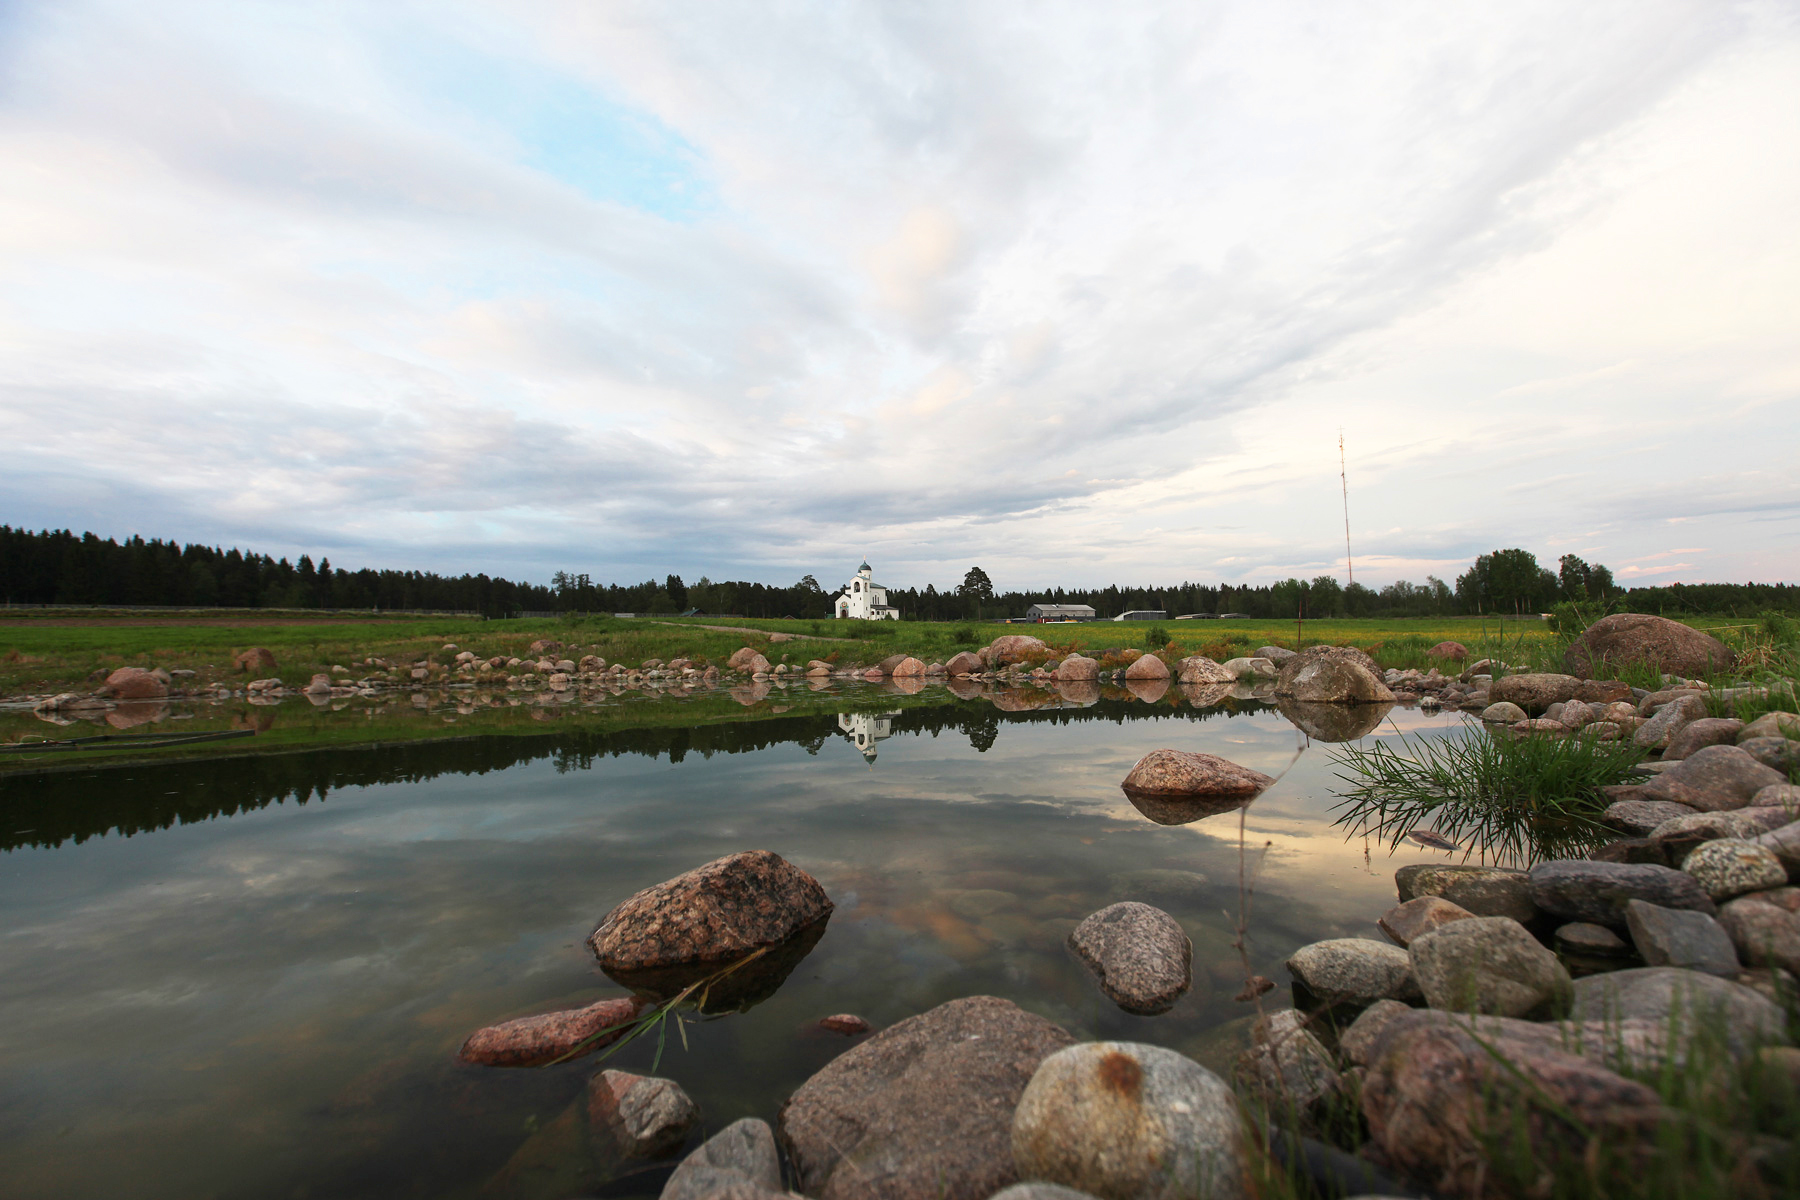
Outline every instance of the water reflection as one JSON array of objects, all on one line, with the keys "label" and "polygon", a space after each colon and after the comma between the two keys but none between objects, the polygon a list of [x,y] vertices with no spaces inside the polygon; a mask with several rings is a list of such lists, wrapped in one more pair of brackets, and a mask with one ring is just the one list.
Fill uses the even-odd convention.
[{"label": "water reflection", "polygon": [[892,719],[902,714],[897,711],[878,714],[868,713],[838,713],[837,718],[839,729],[844,733],[871,764],[876,758],[877,752],[875,743],[892,736]]},{"label": "water reflection", "polygon": [[1393,708],[1393,704],[1334,704],[1280,699],[1276,704],[1283,715],[1315,741],[1330,743],[1350,742],[1368,735],[1377,729]]}]

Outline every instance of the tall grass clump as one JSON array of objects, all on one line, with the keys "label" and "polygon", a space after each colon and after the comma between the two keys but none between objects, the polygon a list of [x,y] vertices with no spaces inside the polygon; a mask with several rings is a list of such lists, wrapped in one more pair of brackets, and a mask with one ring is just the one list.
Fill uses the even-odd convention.
[{"label": "tall grass clump", "polygon": [[1394,846],[1412,830],[1424,828],[1509,861],[1530,862],[1582,852],[1609,840],[1611,834],[1596,819],[1607,803],[1602,788],[1627,781],[1646,753],[1629,742],[1606,742],[1592,736],[1513,735],[1508,731],[1469,730],[1443,739],[1399,736],[1363,747],[1343,746],[1337,752],[1338,777],[1350,785],[1337,809],[1354,834],[1374,835]]}]

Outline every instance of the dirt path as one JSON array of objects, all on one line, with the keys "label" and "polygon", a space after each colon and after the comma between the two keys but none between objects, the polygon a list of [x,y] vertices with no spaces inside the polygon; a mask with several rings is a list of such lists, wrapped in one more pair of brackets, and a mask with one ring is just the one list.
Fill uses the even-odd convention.
[{"label": "dirt path", "polygon": [[[770,638],[771,631],[762,630],[746,627],[723,626],[706,624],[691,624],[679,622],[653,621],[654,624],[682,628],[697,628],[722,632],[736,632],[755,635],[765,639]],[[857,639],[795,634],[791,636],[793,640],[808,640],[849,643]]]}]

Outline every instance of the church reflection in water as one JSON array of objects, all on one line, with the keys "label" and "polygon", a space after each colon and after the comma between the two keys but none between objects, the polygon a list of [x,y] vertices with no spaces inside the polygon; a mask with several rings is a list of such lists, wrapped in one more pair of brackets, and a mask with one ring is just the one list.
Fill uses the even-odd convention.
[{"label": "church reflection in water", "polygon": [[869,762],[873,762],[877,756],[876,742],[886,739],[892,735],[892,719],[900,715],[899,709],[888,713],[838,713],[837,720],[839,728]]}]

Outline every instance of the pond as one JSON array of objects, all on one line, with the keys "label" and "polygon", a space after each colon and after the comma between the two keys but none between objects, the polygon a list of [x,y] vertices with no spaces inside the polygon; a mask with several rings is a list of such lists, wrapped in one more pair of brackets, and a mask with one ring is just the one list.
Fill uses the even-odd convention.
[{"label": "pond", "polygon": [[[883,1027],[958,995],[1003,995],[1080,1036],[1164,1043],[1225,1072],[1243,1036],[1245,964],[1233,946],[1250,868],[1249,968],[1286,985],[1282,961],[1298,945],[1330,936],[1379,936],[1373,921],[1394,902],[1393,870],[1443,852],[1372,845],[1335,825],[1333,755],[1273,708],[1252,702],[1208,708],[1107,698],[1085,706],[1017,711],[936,690],[890,712],[876,689],[837,685],[784,711],[693,728],[494,737],[97,769],[0,780],[0,902],[7,916],[0,968],[0,1175],[12,1197],[445,1197],[655,1195],[659,1176],[606,1181],[587,1157],[575,1118],[594,1060],[517,1071],[461,1065],[455,1052],[470,1031],[500,1019],[620,995],[583,942],[603,915],[633,892],[735,850],[770,848],[816,876],[837,904],[822,939],[770,1000],[670,1037],[657,1072],[677,1079],[702,1108],[705,1133],[748,1114],[773,1121],[783,1099],[849,1042],[815,1028],[820,1017],[849,1011]],[[1153,902],[1179,919],[1194,943],[1194,986],[1169,1014],[1136,1018],[1109,1003],[1064,944],[1079,919],[1121,898]],[[1280,778],[1253,805],[1176,825],[1136,809],[1117,786],[1141,754],[1163,746],[1208,751]],[[1466,719],[1396,707],[1370,737],[1440,736]],[[605,1065],[648,1073],[656,1046],[631,1044]]]}]

